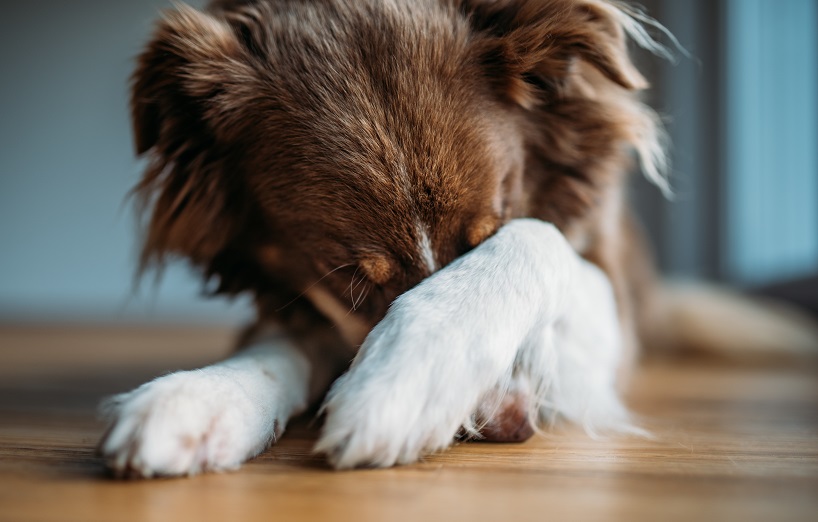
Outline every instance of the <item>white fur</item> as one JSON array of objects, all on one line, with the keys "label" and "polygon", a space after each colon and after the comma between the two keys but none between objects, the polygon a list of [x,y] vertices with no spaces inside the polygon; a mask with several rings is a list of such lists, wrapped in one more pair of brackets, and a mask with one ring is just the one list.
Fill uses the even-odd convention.
[{"label": "white fur", "polygon": [[199,370],[174,373],[145,384],[133,391],[112,398],[102,407],[111,420],[110,429],[100,445],[100,451],[113,471],[120,475],[134,475],[143,477],[189,475],[208,470],[223,470],[237,468],[241,463],[263,451],[283,430],[288,419],[306,408],[310,365],[302,353],[280,337],[269,337],[226,360]]},{"label": "white fur", "polygon": [[424,225],[417,225],[417,232],[419,239],[417,247],[419,254],[423,260],[430,275],[439,269],[438,265],[428,232],[428,228]]},{"label": "white fur", "polygon": [[[426,454],[448,447],[459,430],[476,435],[475,416],[495,410],[513,382],[523,382],[530,391],[531,419],[541,428],[559,415],[583,425],[589,433],[629,427],[627,415],[616,394],[614,380],[620,356],[621,340],[611,286],[600,270],[579,258],[555,226],[535,220],[514,220],[486,242],[398,298],[383,321],[372,330],[347,373],[336,382],[325,403],[326,423],[315,451],[326,453],[335,467],[382,466],[413,462]],[[201,471],[232,469],[262,451],[283,431],[287,419],[306,408],[312,367],[303,352],[279,336],[269,336],[227,360],[200,370],[170,374],[110,400],[106,408],[113,422],[99,448],[114,472],[147,477],[194,474]]]},{"label": "white fur", "polygon": [[534,390],[532,418],[540,425],[558,415],[581,423],[591,434],[604,429],[628,429],[627,415],[616,394],[614,381],[621,350],[621,339],[611,286],[600,270],[578,257],[554,226],[534,219],[512,221],[486,242],[398,298],[383,321],[370,333],[348,372],[334,384],[324,407],[328,417],[315,451],[326,453],[335,467],[385,466],[416,461],[422,455],[448,447],[462,426],[473,432],[473,417],[487,397],[497,397],[496,389],[506,390],[515,373],[523,373]]}]

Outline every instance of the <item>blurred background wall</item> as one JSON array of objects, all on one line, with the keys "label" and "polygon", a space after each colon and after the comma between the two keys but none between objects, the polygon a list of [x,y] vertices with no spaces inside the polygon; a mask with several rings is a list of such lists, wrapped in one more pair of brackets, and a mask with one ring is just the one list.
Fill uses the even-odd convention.
[{"label": "blurred background wall", "polygon": [[4,3],[0,11],[0,210],[0,320],[109,321],[236,321],[247,313],[246,304],[200,299],[198,281],[180,264],[170,269],[157,287],[147,277],[137,295],[132,290],[137,231],[131,206],[125,196],[138,178],[141,166],[134,158],[128,114],[128,81],[135,57],[150,34],[159,10],[171,4],[165,0],[79,0],[75,1],[41,0],[29,2]]},{"label": "blurred background wall", "polygon": [[698,276],[750,287],[809,277],[818,271],[818,42],[818,3],[814,0],[648,0],[644,5],[677,36],[692,56],[671,64],[648,60],[646,64],[656,87],[649,100],[666,116],[673,143],[673,179],[678,195],[672,203],[651,197],[643,186],[637,186],[636,194],[663,265],[670,274]]},{"label": "blurred background wall", "polygon": [[[140,165],[133,157],[127,110],[127,83],[134,57],[147,38],[158,10],[169,4],[161,0],[39,1],[5,4],[0,12],[0,303],[0,321],[237,322],[249,316],[249,303],[202,300],[197,279],[181,263],[174,266],[156,286],[148,278],[136,294],[132,286],[137,235],[131,207],[124,197],[138,178]],[[640,56],[655,86],[648,100],[666,116],[673,141],[675,201],[664,201],[656,189],[637,180],[633,194],[665,272],[675,277],[705,278],[747,288],[787,283],[804,295],[818,297],[815,279],[818,269],[818,4],[815,0],[651,0],[642,3],[675,34],[690,53],[673,64]]]}]

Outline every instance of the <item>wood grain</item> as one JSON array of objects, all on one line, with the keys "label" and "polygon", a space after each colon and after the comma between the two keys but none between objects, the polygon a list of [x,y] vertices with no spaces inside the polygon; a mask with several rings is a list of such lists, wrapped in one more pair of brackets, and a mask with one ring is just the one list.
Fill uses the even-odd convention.
[{"label": "wood grain", "polygon": [[203,364],[224,354],[232,332],[212,329],[43,328],[0,326],[0,521],[219,520],[345,520],[368,521],[415,520],[521,521],[534,520],[818,520],[818,370],[815,366],[729,367],[694,361],[649,364],[635,374],[629,402],[655,436],[651,439],[620,438],[594,441],[567,427],[522,444],[465,443],[416,465],[396,469],[334,472],[309,451],[317,433],[308,420],[298,421],[276,446],[237,472],[171,480],[120,482],[107,479],[93,449],[103,427],[95,416],[95,406],[102,396],[129,388],[154,375]]}]

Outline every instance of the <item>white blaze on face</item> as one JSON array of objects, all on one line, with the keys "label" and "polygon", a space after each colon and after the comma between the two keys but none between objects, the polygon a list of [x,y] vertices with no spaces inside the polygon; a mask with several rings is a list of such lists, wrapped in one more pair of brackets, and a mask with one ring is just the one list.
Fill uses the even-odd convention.
[{"label": "white blaze on face", "polygon": [[429,274],[436,272],[439,268],[429,235],[427,227],[418,223],[417,229],[418,237],[418,253],[429,271]]}]

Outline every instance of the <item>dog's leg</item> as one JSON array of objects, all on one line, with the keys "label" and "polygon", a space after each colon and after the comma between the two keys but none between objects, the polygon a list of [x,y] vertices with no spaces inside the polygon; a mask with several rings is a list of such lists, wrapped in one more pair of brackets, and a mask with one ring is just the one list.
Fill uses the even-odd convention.
[{"label": "dog's leg", "polygon": [[538,426],[543,427],[560,418],[579,424],[590,436],[613,432],[645,435],[645,432],[633,426],[618,394],[617,379],[621,365],[629,362],[623,358],[623,340],[613,290],[607,277],[599,268],[583,259],[578,259],[578,274],[567,297],[562,317],[552,326],[545,323],[539,325],[540,336],[532,334],[530,343],[520,351],[517,371],[529,378],[533,419]]},{"label": "dog's leg", "polygon": [[604,273],[594,265],[580,258],[578,275],[571,286],[561,318],[551,325],[547,319],[532,331],[527,343],[518,352],[513,379],[482,399],[476,418],[482,421],[480,437],[488,441],[515,442],[527,439],[536,429],[551,425],[558,417],[579,424],[591,435],[614,432],[640,434],[646,433],[633,426],[617,392],[617,379],[621,364],[630,362],[623,355],[623,341],[612,287]]},{"label": "dog's leg", "polygon": [[259,336],[229,359],[198,370],[177,372],[154,380],[130,392],[110,398],[103,407],[111,419],[111,424],[99,447],[110,469],[117,475],[145,477],[189,475],[208,470],[224,470],[237,468],[244,461],[260,453],[282,433],[289,418],[305,409],[309,400],[310,380],[316,373],[317,357],[310,356],[310,350],[297,346],[283,335],[269,332]]},{"label": "dog's leg", "polygon": [[[584,288],[576,282],[581,278],[584,265],[556,228],[540,221],[526,219],[511,222],[486,242],[398,298],[383,321],[369,334],[349,372],[335,383],[325,406],[328,418],[315,451],[327,453],[335,467],[385,466],[416,461],[421,455],[447,447],[461,427],[473,428],[473,417],[483,398],[493,395],[496,388],[506,389],[521,354],[542,352],[553,346],[557,326],[565,318],[567,308],[573,303],[572,292]],[[530,368],[543,359],[530,356]],[[550,371],[562,371],[555,365]]]}]

